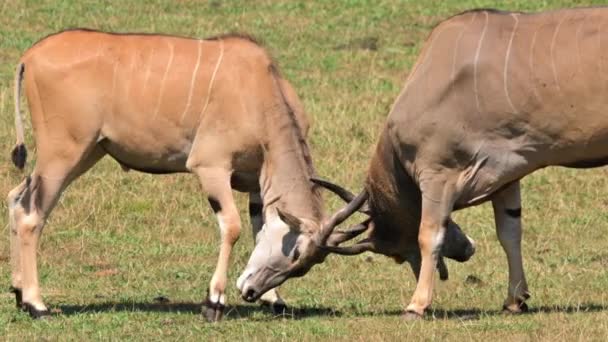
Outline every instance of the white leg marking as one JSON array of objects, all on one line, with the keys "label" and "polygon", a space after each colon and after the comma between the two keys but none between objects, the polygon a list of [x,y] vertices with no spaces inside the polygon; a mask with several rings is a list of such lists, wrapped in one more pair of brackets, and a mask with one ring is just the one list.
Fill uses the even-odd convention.
[{"label": "white leg marking", "polygon": [[225,234],[226,230],[226,225],[225,220],[223,216],[221,211],[219,211],[216,216],[217,216],[217,218],[220,230],[221,235]]},{"label": "white leg marking", "polygon": [[513,111],[513,113],[517,113],[519,111],[515,107],[510,97],[508,89],[508,71],[509,61],[512,44],[514,37],[516,31],[518,26],[518,15],[514,13],[511,14],[515,21],[515,24],[512,32],[510,38],[507,49],[505,58],[504,73],[503,77],[504,81],[504,88],[507,100]]},{"label": "white leg marking", "polygon": [[157,99],[156,108],[153,117],[153,121],[157,116],[159,112],[162,101],[162,98],[168,73],[172,64],[174,56],[174,47],[171,43],[170,41],[167,41],[169,48],[170,52],[168,61],[161,81],[159,93]]},{"label": "white leg marking", "polygon": [[197,48],[198,48],[197,58],[193,73],[191,78],[189,95],[188,98],[186,106],[181,116],[180,123],[184,120],[189,110],[191,105],[191,101],[196,80],[196,79],[198,75],[198,71],[200,64],[202,45],[203,40],[199,40]]},{"label": "white leg marking", "polygon": [[480,106],[478,87],[478,72],[477,72],[480,53],[482,45],[488,25],[489,17],[488,13],[484,12],[485,16],[485,20],[484,27],[481,34],[476,52],[474,62],[474,91],[476,102],[477,111],[481,113]]},{"label": "white leg marking", "polygon": [[213,291],[211,291],[209,296],[209,300],[214,303],[219,303],[223,305],[225,305],[225,294],[221,293],[216,293]]},{"label": "white leg marking", "polygon": [[529,62],[530,72],[532,79],[532,91],[535,95],[536,98],[542,103],[542,99],[536,88],[536,80],[534,68],[534,50],[539,30],[542,25],[538,27],[537,28],[534,33],[533,36],[530,49]]},{"label": "white leg marking", "polygon": [[559,93],[561,93],[561,87],[560,87],[558,78],[556,65],[555,62],[554,50],[556,42],[556,38],[557,38],[560,27],[565,20],[566,16],[560,20],[560,21],[556,27],[552,38],[550,50],[551,60],[552,70],[555,84]]},{"label": "white leg marking", "polygon": [[511,309],[524,301],[528,295],[528,290],[525,278],[521,250],[521,237],[522,233],[521,216],[513,217],[507,213],[507,209],[517,209],[521,208],[521,201],[519,183],[515,183],[498,194],[492,201],[495,219],[497,236],[507,258],[509,277],[508,294],[504,304]]}]

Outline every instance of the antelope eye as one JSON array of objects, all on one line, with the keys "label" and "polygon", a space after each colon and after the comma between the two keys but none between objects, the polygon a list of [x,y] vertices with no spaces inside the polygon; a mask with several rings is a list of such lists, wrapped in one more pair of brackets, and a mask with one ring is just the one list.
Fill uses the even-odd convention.
[{"label": "antelope eye", "polygon": [[294,262],[298,260],[300,256],[300,252],[298,247],[296,245],[296,248],[294,250],[292,259]]}]

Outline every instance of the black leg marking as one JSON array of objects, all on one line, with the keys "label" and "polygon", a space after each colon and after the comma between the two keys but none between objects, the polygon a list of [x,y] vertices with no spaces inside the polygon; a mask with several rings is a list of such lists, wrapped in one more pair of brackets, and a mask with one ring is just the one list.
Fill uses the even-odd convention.
[{"label": "black leg marking", "polygon": [[31,199],[32,193],[34,190],[32,187],[32,179],[29,175],[26,179],[26,185],[24,190],[21,196],[20,197],[21,206],[23,207],[26,214],[30,214],[29,213],[31,209]]},{"label": "black leg marking", "polygon": [[522,217],[521,216],[521,208],[518,208],[514,209],[505,209],[506,214],[511,217],[516,218]]},{"label": "black leg marking", "polygon": [[272,306],[272,310],[275,315],[283,315],[287,313],[287,309],[288,309],[287,305],[283,303],[274,303]]},{"label": "black leg marking", "polygon": [[269,307],[272,311],[274,315],[283,315],[287,313],[288,308],[286,304],[280,302],[276,303],[271,303],[263,301],[261,303],[262,308],[263,307]]},{"label": "black leg marking", "polygon": [[10,292],[15,294],[16,304],[16,306],[18,309],[22,307],[22,290],[11,286],[9,289]]},{"label": "black leg marking", "polygon": [[254,217],[257,216],[261,216],[262,214],[263,207],[262,204],[253,202],[250,202],[249,205],[249,212],[250,216]]},{"label": "black leg marking", "polygon": [[32,305],[28,303],[23,303],[21,308],[30,315],[31,318],[36,319],[40,319],[50,315],[50,311],[48,310],[39,310],[37,309]]},{"label": "black leg marking", "polygon": [[27,151],[24,144],[19,144],[12,150],[11,157],[13,164],[21,170],[23,170],[24,169],[27,158]]},{"label": "black leg marking", "polygon": [[216,214],[222,210],[220,203],[216,199],[212,197],[208,197],[208,200],[212,209]]},{"label": "black leg marking", "polygon": [[219,302],[219,297],[217,302],[213,302],[210,298],[210,294],[209,296],[210,291],[208,289],[208,295],[203,308],[205,317],[207,321],[212,322],[217,322],[221,320],[225,309],[225,305]]}]

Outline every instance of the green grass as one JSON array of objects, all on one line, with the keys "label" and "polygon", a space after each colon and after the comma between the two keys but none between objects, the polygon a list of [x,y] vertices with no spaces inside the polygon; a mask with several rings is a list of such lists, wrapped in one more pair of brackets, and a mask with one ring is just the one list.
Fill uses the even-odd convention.
[{"label": "green grass", "polygon": [[[0,293],[0,335],[9,340],[143,339],[218,340],[488,340],[601,340],[608,335],[608,258],[606,233],[608,229],[607,169],[583,171],[554,168],[540,171],[524,180],[524,256],[530,289],[532,314],[504,317],[499,311],[506,292],[506,259],[495,237],[490,206],[485,205],[455,213],[455,219],[478,243],[478,254],[467,264],[449,263],[451,280],[438,284],[430,318],[419,322],[404,322],[400,316],[416,285],[408,267],[395,264],[383,256],[331,257],[303,278],[288,281],[281,291],[293,310],[289,316],[276,317],[269,311],[241,301],[233,284],[244,266],[252,246],[244,195],[237,196],[245,227],[233,259],[227,298],[232,307],[220,324],[207,324],[198,312],[215,264],[219,236],[216,221],[200,193],[196,179],[190,175],[154,176],[124,171],[111,159],[105,159],[67,190],[45,229],[39,251],[40,274],[44,298],[51,307],[64,312],[48,321],[34,322],[14,308],[13,297],[6,290]],[[14,142],[12,90],[13,71],[20,54],[38,39],[66,27],[91,27],[105,30],[159,32],[203,37],[230,31],[246,31],[263,39],[300,95],[314,123],[310,138],[318,173],[358,191],[386,115],[431,28],[442,18],[474,6],[518,10],[535,10],[592,4],[573,1],[392,1],[388,0],[296,1],[193,1],[5,0],[0,5],[0,193],[5,194],[23,178],[7,158]],[[2,204],[0,251],[0,286],[9,286],[8,239],[6,205]],[[327,195],[328,210],[337,209],[339,202]],[[470,274],[482,280],[473,286],[464,281]],[[168,304],[154,302],[159,295],[170,299]]]}]

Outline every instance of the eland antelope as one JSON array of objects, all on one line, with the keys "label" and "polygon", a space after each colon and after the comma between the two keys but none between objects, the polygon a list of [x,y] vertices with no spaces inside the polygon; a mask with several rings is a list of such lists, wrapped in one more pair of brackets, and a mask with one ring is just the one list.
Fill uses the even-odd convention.
[{"label": "eland antelope", "polygon": [[[364,190],[356,197],[336,185],[323,181],[316,181],[351,201],[340,213],[340,219],[326,226],[324,236],[339,234],[333,228],[358,209],[368,212],[370,217],[356,228],[341,234],[358,234],[369,228],[368,237],[351,246],[341,247],[327,239],[323,250],[344,254],[355,254],[370,250],[400,259],[420,258],[417,286],[405,313],[408,318],[421,317],[431,302],[434,285],[434,268],[453,230],[452,211],[491,201],[493,206],[497,236],[506,255],[508,266],[508,289],[503,308],[506,312],[517,313],[527,310],[528,288],[522,263],[520,179],[536,170],[549,166],[589,168],[608,164],[608,117],[605,113],[606,107],[608,40],[607,30],[608,8],[579,8],[530,14],[503,12],[485,9],[468,11],[445,20],[433,29],[391,110],[370,165]],[[253,288],[267,289],[266,284],[277,285],[261,275],[248,285]]]},{"label": "eland antelope", "polygon": [[[23,170],[26,160],[23,126],[19,107],[22,82],[29,105],[36,144],[37,158],[32,174],[8,194],[12,274],[11,283],[18,306],[36,318],[49,313],[39,291],[36,250],[45,221],[65,188],[107,154],[125,168],[154,174],[188,172],[197,176],[219,223],[221,240],[217,265],[209,286],[206,315],[209,320],[220,320],[224,308],[228,265],[232,249],[239,236],[241,224],[231,189],[249,193],[251,219],[255,237],[264,225],[276,230],[289,229],[274,218],[279,207],[314,222],[321,222],[322,202],[315,185],[309,181],[313,168],[306,137],[309,123],[298,97],[289,83],[281,77],[269,54],[250,37],[235,35],[227,35],[203,40],[152,34],[121,34],[75,29],[51,35],[34,44],[20,59],[16,72],[15,95],[17,144],[11,156],[15,165]],[[273,288],[261,298],[280,308],[284,303]]]}]

